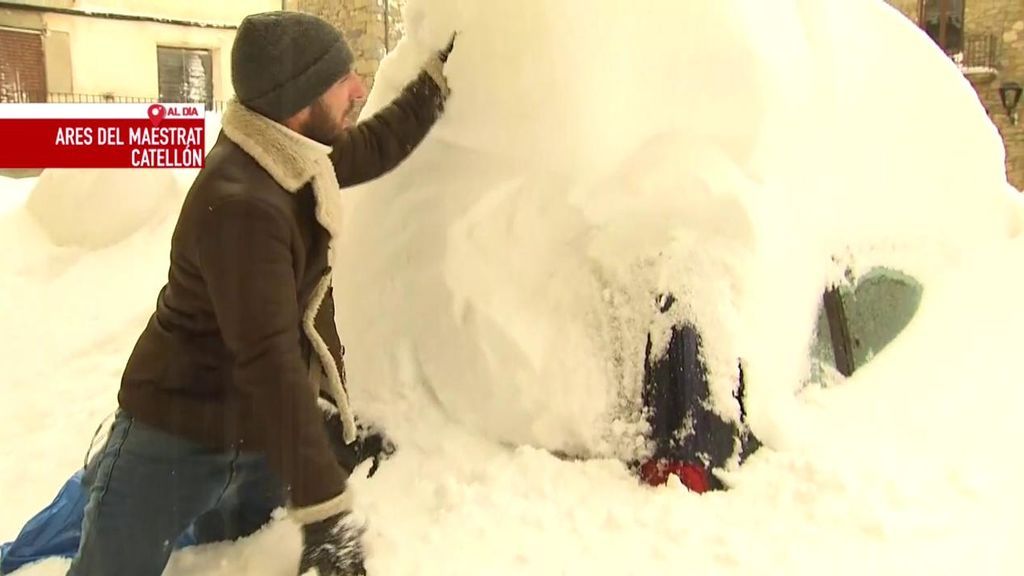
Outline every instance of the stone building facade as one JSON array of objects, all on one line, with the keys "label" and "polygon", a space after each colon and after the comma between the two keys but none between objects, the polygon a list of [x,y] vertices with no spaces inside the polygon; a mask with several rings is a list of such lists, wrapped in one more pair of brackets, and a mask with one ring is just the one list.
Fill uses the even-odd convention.
[{"label": "stone building facade", "polygon": [[[1014,82],[1024,85],[1024,0],[887,0],[892,5],[924,29],[960,66],[1003,138],[1007,153],[1007,173],[1010,183],[1024,191],[1024,122],[1015,124],[1003,106],[1000,89],[1004,84]],[[1024,107],[1023,101],[1017,111]]]},{"label": "stone building facade", "polygon": [[332,23],[342,31],[349,42],[356,60],[355,70],[366,82],[367,88],[372,86],[373,78],[383,57],[396,45],[404,32],[402,21],[402,12],[407,0],[285,0],[284,7],[289,10],[297,10],[317,15]]}]

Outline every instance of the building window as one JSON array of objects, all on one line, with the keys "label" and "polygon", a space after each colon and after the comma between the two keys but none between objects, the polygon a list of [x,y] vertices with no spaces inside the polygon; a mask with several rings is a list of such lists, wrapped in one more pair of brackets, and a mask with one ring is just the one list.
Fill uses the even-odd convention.
[{"label": "building window", "polygon": [[964,22],[965,0],[921,0],[920,17],[921,26],[932,39],[949,55],[961,54],[964,49]]},{"label": "building window", "polygon": [[47,102],[46,74],[42,38],[38,32],[20,31],[0,28],[0,102]]},{"label": "building window", "polygon": [[178,103],[204,103],[209,110],[213,108],[213,89],[212,56],[209,50],[168,47],[157,47],[158,63],[159,100],[163,102]]}]

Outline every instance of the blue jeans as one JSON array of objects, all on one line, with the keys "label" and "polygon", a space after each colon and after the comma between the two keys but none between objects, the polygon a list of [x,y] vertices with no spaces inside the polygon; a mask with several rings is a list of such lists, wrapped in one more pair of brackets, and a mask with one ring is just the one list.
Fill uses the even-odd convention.
[{"label": "blue jeans", "polygon": [[160,576],[180,535],[192,525],[197,544],[237,539],[252,534],[267,523],[274,509],[284,505],[284,494],[280,480],[269,468],[263,456],[238,451],[218,452],[142,424],[123,411],[118,411],[103,451],[89,464],[84,481],[89,490],[89,501],[85,510],[80,547],[67,576]]}]

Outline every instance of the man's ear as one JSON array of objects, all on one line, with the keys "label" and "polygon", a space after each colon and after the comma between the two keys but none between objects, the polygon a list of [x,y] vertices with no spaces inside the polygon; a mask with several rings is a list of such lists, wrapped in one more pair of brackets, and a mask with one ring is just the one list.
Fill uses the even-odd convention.
[{"label": "man's ear", "polygon": [[301,133],[304,126],[307,125],[309,118],[312,112],[312,106],[308,105],[288,118],[287,118],[281,123],[293,131]]}]

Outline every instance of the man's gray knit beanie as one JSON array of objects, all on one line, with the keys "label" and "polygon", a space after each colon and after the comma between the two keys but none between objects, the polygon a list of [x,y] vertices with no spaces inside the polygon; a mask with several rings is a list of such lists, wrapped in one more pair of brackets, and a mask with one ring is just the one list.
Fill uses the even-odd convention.
[{"label": "man's gray knit beanie", "polygon": [[232,83],[239,102],[257,112],[277,121],[286,119],[310,104],[327,91],[336,81],[349,73],[352,67],[353,55],[340,32],[327,22],[315,16],[299,12],[275,11],[246,16],[238,28],[232,49]]}]

